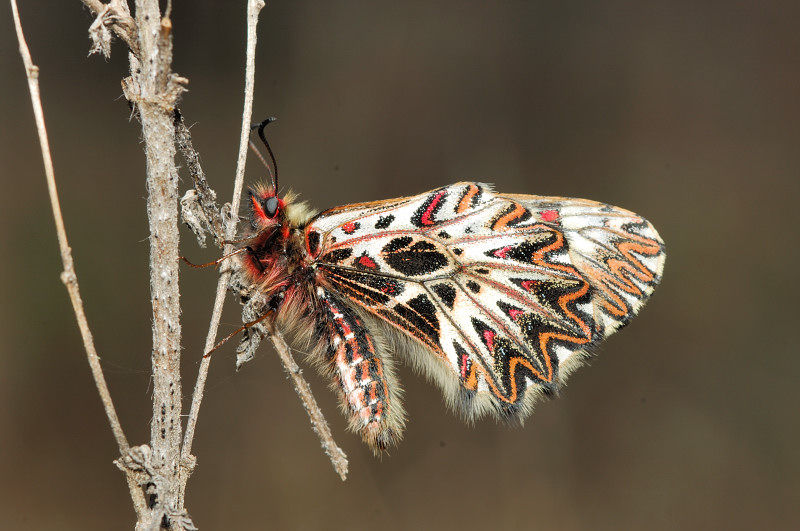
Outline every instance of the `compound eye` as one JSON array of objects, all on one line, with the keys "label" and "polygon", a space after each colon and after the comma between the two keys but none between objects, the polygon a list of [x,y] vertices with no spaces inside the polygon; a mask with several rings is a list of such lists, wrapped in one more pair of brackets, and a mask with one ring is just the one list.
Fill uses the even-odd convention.
[{"label": "compound eye", "polygon": [[273,219],[277,213],[279,206],[279,200],[275,197],[269,197],[264,203],[264,210],[267,216]]}]

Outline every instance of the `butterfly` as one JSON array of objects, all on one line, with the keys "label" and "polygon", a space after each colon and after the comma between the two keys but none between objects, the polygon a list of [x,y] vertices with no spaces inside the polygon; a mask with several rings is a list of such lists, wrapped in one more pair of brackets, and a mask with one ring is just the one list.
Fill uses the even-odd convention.
[{"label": "butterfly", "polygon": [[290,193],[278,196],[277,167],[271,183],[249,190],[250,229],[238,251],[239,268],[246,282],[269,300],[267,312],[279,329],[289,332],[332,383],[350,427],[377,453],[399,443],[406,420],[395,363],[398,357],[423,372],[440,387],[449,406],[469,421],[488,415],[519,421],[530,415],[538,398],[554,395],[567,376],[589,357],[597,345],[636,316],[661,279],[665,260],[664,243],[651,223],[631,211],[585,199],[495,193],[489,184],[461,182],[409,197],[346,205],[316,213]]}]

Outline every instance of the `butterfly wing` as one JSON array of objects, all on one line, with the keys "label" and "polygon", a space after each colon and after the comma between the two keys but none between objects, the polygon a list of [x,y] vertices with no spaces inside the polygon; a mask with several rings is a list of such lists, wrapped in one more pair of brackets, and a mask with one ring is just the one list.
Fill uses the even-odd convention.
[{"label": "butterfly wing", "polygon": [[587,200],[493,193],[486,184],[459,183],[413,197],[345,206],[320,213],[306,228],[306,243],[322,284],[411,338],[410,349],[415,359],[442,386],[451,402],[471,418],[492,410],[506,416],[529,413],[537,395],[551,393],[588,350],[634,316],[660,280],[665,255],[662,241],[648,221],[626,210]]}]

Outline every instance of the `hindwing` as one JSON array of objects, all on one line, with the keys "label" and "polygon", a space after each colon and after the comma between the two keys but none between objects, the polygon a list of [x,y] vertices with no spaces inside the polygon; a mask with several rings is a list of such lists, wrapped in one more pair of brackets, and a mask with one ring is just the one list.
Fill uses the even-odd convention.
[{"label": "hindwing", "polygon": [[635,315],[660,280],[665,255],[662,241],[652,225],[632,212],[589,200],[494,193],[489,186],[478,183],[458,183],[412,197],[344,206],[325,211],[311,220],[305,230],[307,252],[322,286],[406,335],[421,348],[411,349],[417,360],[448,393],[448,398],[470,417],[492,410],[504,415],[527,414],[538,394],[552,392],[584,353]]}]

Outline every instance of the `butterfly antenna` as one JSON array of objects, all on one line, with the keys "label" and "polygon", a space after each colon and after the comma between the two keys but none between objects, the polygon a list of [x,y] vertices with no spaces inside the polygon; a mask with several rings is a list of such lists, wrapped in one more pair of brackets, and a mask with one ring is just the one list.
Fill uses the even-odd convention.
[{"label": "butterfly antenna", "polygon": [[251,125],[251,130],[257,129],[259,137],[265,146],[270,156],[274,173],[270,172],[273,188],[277,195],[278,189],[278,169],[276,160],[273,152],[264,134],[264,128],[270,123],[277,119],[274,117],[270,117],[260,123]]},{"label": "butterfly antenna", "polygon": [[273,171],[272,169],[256,145],[252,140],[249,140],[249,145],[250,149],[256,156],[267,170],[270,177],[271,182],[275,182]]}]

